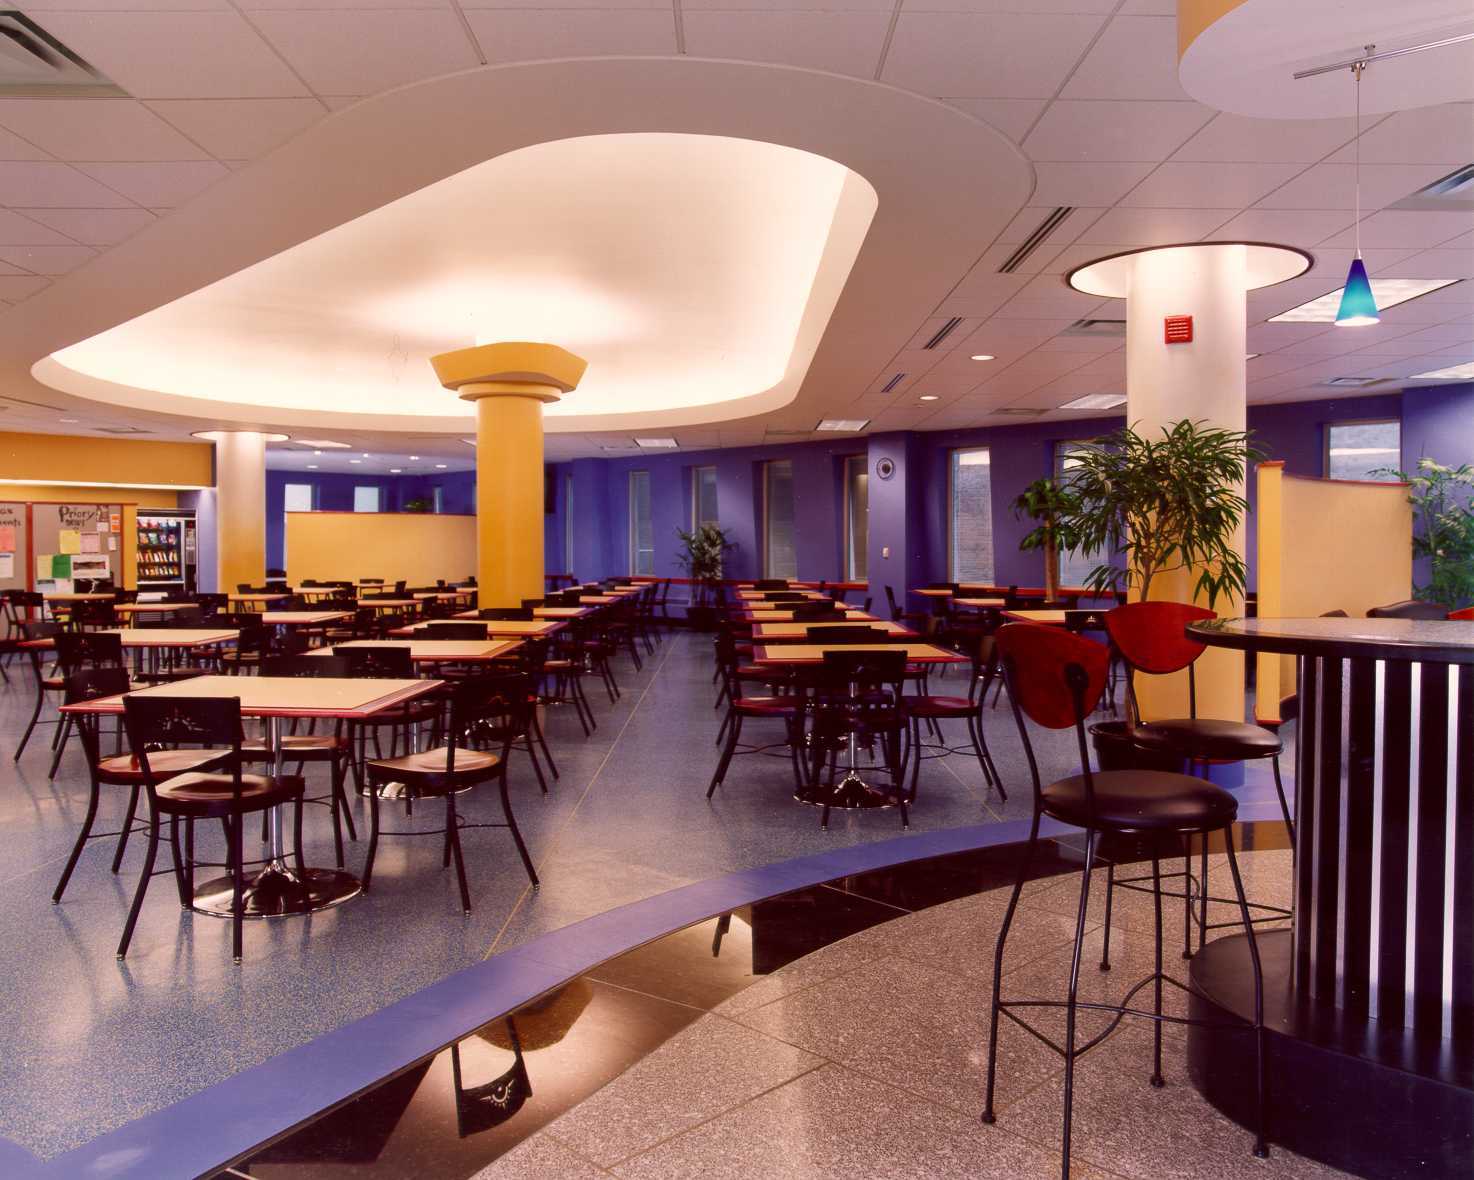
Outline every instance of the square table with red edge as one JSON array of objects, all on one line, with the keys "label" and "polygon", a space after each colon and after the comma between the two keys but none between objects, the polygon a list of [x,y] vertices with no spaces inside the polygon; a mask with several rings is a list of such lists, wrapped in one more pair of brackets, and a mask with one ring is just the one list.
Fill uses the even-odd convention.
[{"label": "square table with red edge", "polygon": [[254,604],[258,603],[268,607],[271,603],[284,601],[291,596],[287,593],[276,591],[258,593],[248,592],[233,592],[228,595],[228,601],[233,602]]},{"label": "square table with red edge", "polygon": [[359,597],[356,605],[362,608],[372,608],[378,610],[402,610],[418,608],[420,604],[415,598],[369,598]]},{"label": "square table with red edge", "polygon": [[[744,621],[755,623],[787,622],[796,620],[792,609],[776,609],[772,610],[754,609],[744,609],[742,613]],[[852,623],[877,621],[875,616],[856,607],[845,608],[842,603],[837,618],[831,614],[811,621],[818,623],[827,622],[837,622]],[[780,608],[786,604],[773,604]]]},{"label": "square table with red edge", "polygon": [[[549,638],[567,626],[566,622],[560,620],[535,618],[530,620],[509,620],[477,619],[473,621],[486,625],[488,637],[507,638]],[[433,638],[432,628],[438,624],[434,621],[424,621],[392,630],[390,634],[398,638],[413,637]]]},{"label": "square table with red edge", "polygon": [[[282,746],[282,719],[297,718],[363,720],[439,689],[444,682],[431,679],[370,679],[208,675],[147,688],[131,695],[180,698],[239,699],[242,717],[264,718],[274,776],[282,777],[286,760]],[[271,852],[267,863],[245,888],[244,908],[246,917],[284,916],[308,913],[338,905],[361,892],[361,882],[353,875],[341,870],[307,868],[303,873],[288,863],[285,845],[283,804],[269,811]],[[216,915],[229,916],[234,884],[229,875],[205,882],[196,888],[192,908]],[[62,706],[63,713],[121,714],[124,710],[122,695]]]},{"label": "square table with red edge", "polygon": [[[208,647],[235,641],[239,635],[239,630],[224,628],[111,628],[102,633],[118,635],[123,648],[137,648]],[[54,648],[54,641],[50,638],[21,641],[18,645],[21,649],[45,650]]]},{"label": "square table with red edge", "polygon": [[[756,602],[771,601],[768,596],[772,594],[800,595],[802,601],[831,601],[829,594],[815,591],[738,591],[735,598],[741,602]],[[782,601],[795,601],[790,598]]]},{"label": "square table with red edge", "polygon": [[[760,622],[753,625],[752,632],[754,641],[789,641],[806,639],[811,630],[856,625],[848,620],[815,620]],[[900,639],[921,639],[920,634],[898,622],[877,620],[867,624],[870,628],[885,630],[889,636]]]},{"label": "square table with red edge", "polygon": [[117,615],[125,617],[149,614],[169,614],[177,611],[197,609],[200,604],[193,602],[135,602],[115,604],[114,610]]},{"label": "square table with red edge", "polygon": [[959,597],[952,598],[952,604],[957,607],[972,609],[1001,608],[1006,604],[1006,598],[998,597]]},{"label": "square table with red edge", "polygon": [[825,652],[904,651],[909,664],[940,664],[969,663],[968,657],[932,644],[921,642],[896,642],[867,644],[791,644],[755,645],[753,658],[756,663],[779,665],[818,665],[823,663]]},{"label": "square table with red edge", "polygon": [[520,640],[491,639],[481,640],[454,640],[410,639],[406,640],[355,640],[315,649],[307,654],[311,656],[328,656],[340,649],[364,647],[371,648],[396,647],[409,649],[412,662],[429,664],[448,663],[483,663],[498,659],[523,646]]},{"label": "square table with red edge", "polygon": [[[532,608],[534,619],[566,620],[583,618],[593,614],[593,607],[576,607],[552,606]],[[455,619],[490,622],[480,618],[478,610],[467,610],[453,615]]]},{"label": "square table with red edge", "polygon": [[351,617],[350,612],[340,611],[275,611],[269,610],[261,614],[262,624],[287,627],[322,625]]},{"label": "square table with red edge", "polygon": [[1033,610],[1025,609],[1023,610],[1004,610],[1003,617],[1008,620],[1019,622],[1028,622],[1042,625],[1055,626],[1065,626],[1068,612],[1061,609],[1053,609]]},{"label": "square table with red edge", "polygon": [[113,601],[117,595],[111,592],[79,592],[77,593],[49,593],[44,596],[47,602],[70,603],[89,601]]}]

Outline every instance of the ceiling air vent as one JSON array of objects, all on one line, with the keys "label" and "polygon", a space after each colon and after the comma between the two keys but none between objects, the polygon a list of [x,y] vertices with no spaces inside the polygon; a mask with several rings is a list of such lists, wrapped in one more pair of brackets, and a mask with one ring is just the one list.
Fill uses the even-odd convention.
[{"label": "ceiling air vent", "polygon": [[125,92],[111,82],[76,53],[66,47],[19,11],[0,9],[0,97],[125,96]]},{"label": "ceiling air vent", "polygon": [[1012,273],[1036,250],[1040,247],[1048,236],[1074,211],[1074,207],[1057,207],[1052,211],[999,268],[998,273]]},{"label": "ceiling air vent", "polygon": [[907,375],[905,372],[897,372],[881,389],[881,393],[888,393],[894,390],[898,385]]},{"label": "ceiling air vent", "polygon": [[769,429],[765,431],[765,437],[770,438],[779,438],[788,437],[807,438],[814,431],[808,430]]},{"label": "ceiling air vent", "polygon": [[923,345],[923,349],[928,350],[936,349],[945,338],[962,322],[960,317],[955,316],[948,319],[940,329]]},{"label": "ceiling air vent", "polygon": [[999,416],[1024,417],[1038,417],[1048,412],[1047,410],[1038,408],[1016,407],[1004,407],[992,410],[991,414]]},{"label": "ceiling air vent", "polygon": [[96,428],[100,432],[116,435],[139,434],[149,434],[154,432],[133,426],[101,426]]},{"label": "ceiling air vent", "polygon": [[1122,319],[1079,319],[1058,334],[1065,336],[1108,337],[1124,337],[1126,333],[1126,321]]},{"label": "ceiling air vent", "polygon": [[1346,387],[1362,387],[1377,384],[1388,379],[1376,377],[1336,377],[1320,382],[1323,386]]},{"label": "ceiling air vent", "polygon": [[1474,164],[1468,164],[1418,190],[1409,196],[1389,206],[1390,209],[1417,211],[1451,211],[1474,210]]}]

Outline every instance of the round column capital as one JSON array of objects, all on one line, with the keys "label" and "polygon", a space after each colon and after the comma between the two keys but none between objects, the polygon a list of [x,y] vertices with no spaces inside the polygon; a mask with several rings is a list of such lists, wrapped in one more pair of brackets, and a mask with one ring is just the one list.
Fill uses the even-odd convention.
[{"label": "round column capital", "polygon": [[495,396],[528,397],[545,403],[558,401],[563,394],[576,388],[587,367],[585,360],[556,345],[530,342],[505,342],[482,345],[440,354],[431,358],[431,363],[442,385],[469,402]]}]

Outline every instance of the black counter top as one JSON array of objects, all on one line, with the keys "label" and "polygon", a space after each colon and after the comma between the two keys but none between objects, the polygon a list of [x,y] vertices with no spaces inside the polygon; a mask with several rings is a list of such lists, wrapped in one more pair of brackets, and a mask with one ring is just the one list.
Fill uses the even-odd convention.
[{"label": "black counter top", "polygon": [[1474,664],[1474,621],[1320,618],[1221,619],[1189,625],[1187,635],[1209,646],[1297,655]]}]

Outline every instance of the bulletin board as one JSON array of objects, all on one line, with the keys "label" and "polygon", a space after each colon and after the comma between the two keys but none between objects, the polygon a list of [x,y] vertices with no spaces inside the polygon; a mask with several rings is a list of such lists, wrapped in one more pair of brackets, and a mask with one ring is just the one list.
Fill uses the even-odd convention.
[{"label": "bulletin board", "polygon": [[16,589],[23,590],[28,588],[27,573],[27,559],[28,549],[27,504],[23,502],[0,502],[0,590]]},{"label": "bulletin board", "polygon": [[122,503],[100,504],[36,503],[32,506],[30,540],[32,585],[39,589],[67,590],[59,584],[77,578],[111,578],[115,585],[123,585]]}]

